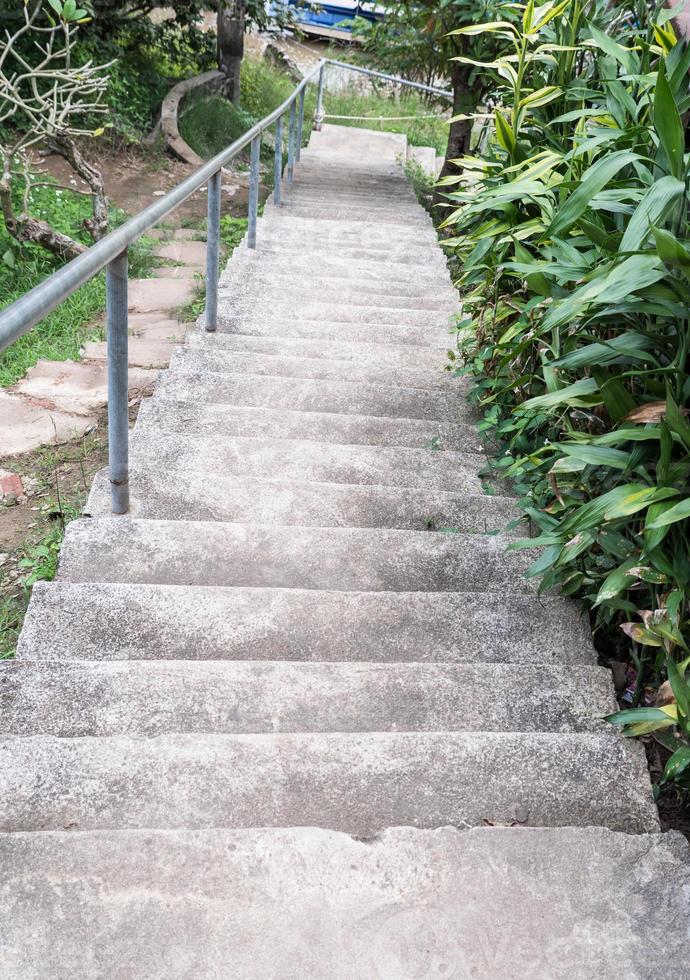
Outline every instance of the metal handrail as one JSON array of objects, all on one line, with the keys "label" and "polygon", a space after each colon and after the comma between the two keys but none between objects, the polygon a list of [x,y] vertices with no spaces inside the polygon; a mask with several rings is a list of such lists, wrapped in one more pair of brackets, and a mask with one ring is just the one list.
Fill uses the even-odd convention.
[{"label": "metal handrail", "polygon": [[221,174],[223,167],[247,146],[251,146],[247,246],[255,249],[258,206],[260,145],[262,134],[275,123],[275,166],[274,203],[280,204],[281,194],[284,115],[289,112],[287,140],[288,154],[286,178],[288,184],[293,183],[295,164],[300,158],[306,86],[318,77],[318,92],[314,126],[320,130],[323,119],[324,82],[328,65],[375,77],[443,97],[452,98],[452,92],[330,59],[321,59],[281,105],[165,195],[106,236],[0,312],[0,353],[24,334],[100,271],[106,268],[106,310],[108,389],[108,447],[112,513],[123,514],[129,510],[128,319],[128,248],[142,235],[162,220],[192,194],[206,184],[208,197],[205,317],[205,330],[214,331],[217,326],[217,309],[220,232]]}]

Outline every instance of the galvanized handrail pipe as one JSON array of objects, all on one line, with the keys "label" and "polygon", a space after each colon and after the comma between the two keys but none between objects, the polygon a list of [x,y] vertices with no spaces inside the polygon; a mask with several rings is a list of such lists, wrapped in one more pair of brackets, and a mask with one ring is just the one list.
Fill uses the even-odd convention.
[{"label": "galvanized handrail pipe", "polygon": [[128,411],[128,254],[126,249],[106,266],[107,350],[108,392],[108,439],[109,471],[111,494],[111,511],[116,514],[128,513],[129,505],[129,478],[128,455],[129,420]]},{"label": "galvanized handrail pipe", "polygon": [[215,331],[217,327],[217,308],[220,238],[221,182],[221,171],[219,170],[209,178],[207,190],[207,237],[206,260],[205,303],[205,329],[209,332]]},{"label": "galvanized handrail pipe", "polygon": [[259,186],[260,177],[259,170],[261,137],[257,135],[251,143],[250,176],[248,208],[248,219],[247,246],[252,249],[256,249],[256,237],[258,208]]},{"label": "galvanized handrail pipe", "polygon": [[273,199],[276,206],[280,206],[281,200],[282,158],[283,149],[282,138],[282,116],[277,118],[275,129],[274,156],[274,188]]},{"label": "galvanized handrail pipe", "polygon": [[[324,65],[333,65],[340,68],[378,78],[393,83],[450,99],[453,100],[453,91],[447,90],[404,79],[400,77],[342,62],[332,59],[324,59]],[[322,85],[321,78],[319,82],[320,88]]]},{"label": "galvanized handrail pipe", "polygon": [[301,155],[301,147],[303,134],[304,114],[305,88],[301,90],[298,98],[297,121],[296,146],[295,149],[295,161],[299,163]]},{"label": "galvanized handrail pipe", "polygon": [[287,173],[287,181],[288,185],[293,184],[294,174],[295,151],[296,129],[296,104],[294,99],[290,106],[288,134],[288,150]]}]

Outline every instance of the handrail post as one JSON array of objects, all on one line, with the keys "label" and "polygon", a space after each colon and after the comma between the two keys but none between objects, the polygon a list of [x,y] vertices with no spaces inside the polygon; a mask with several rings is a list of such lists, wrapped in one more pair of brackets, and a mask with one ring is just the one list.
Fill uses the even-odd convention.
[{"label": "handrail post", "polygon": [[305,89],[302,89],[299,95],[296,143],[295,159],[298,163],[301,156],[304,116]]},{"label": "handrail post", "polygon": [[250,168],[249,198],[248,201],[248,225],[247,244],[249,248],[256,249],[256,243],[257,221],[258,207],[259,187],[259,174],[260,154],[261,136],[257,135],[252,141],[251,145]]},{"label": "handrail post", "polygon": [[109,474],[111,497],[111,511],[115,514],[126,514],[129,508],[128,440],[129,432],[128,379],[128,254],[126,249],[106,266],[107,365],[108,369],[108,440]]},{"label": "handrail post", "polygon": [[325,74],[327,65],[325,61],[321,66],[319,74],[318,89],[317,102],[314,120],[314,129],[317,131],[321,131],[324,118],[323,105],[323,101]]},{"label": "handrail post", "polygon": [[294,98],[290,107],[288,142],[287,184],[292,184],[294,176],[295,144],[296,132],[296,101]]},{"label": "handrail post", "polygon": [[206,287],[205,312],[205,330],[211,332],[217,329],[217,312],[218,290],[220,223],[221,172],[217,171],[208,181],[207,190],[208,199],[207,212]]},{"label": "handrail post", "polygon": [[273,198],[275,206],[280,206],[281,201],[282,149],[282,115],[276,120],[275,135],[274,164],[274,191]]}]

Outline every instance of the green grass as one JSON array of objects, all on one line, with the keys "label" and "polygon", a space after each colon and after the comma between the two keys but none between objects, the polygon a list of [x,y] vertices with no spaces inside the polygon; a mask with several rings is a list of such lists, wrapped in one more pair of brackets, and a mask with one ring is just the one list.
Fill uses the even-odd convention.
[{"label": "green grass", "polygon": [[[81,346],[88,339],[102,339],[102,328],[92,323],[105,307],[105,277],[101,272],[73,294],[43,320],[0,355],[0,387],[7,387],[22,378],[28,369],[40,359],[57,360],[78,359]],[[30,243],[20,247],[8,233],[0,220],[0,294],[3,306],[8,305],[46,279],[61,266],[61,261],[39,247]],[[32,198],[32,213],[49,222],[52,226],[86,244],[91,243],[82,226],[83,219],[90,215],[90,207],[85,197],[48,186],[35,189]],[[141,238],[129,251],[130,276],[144,277],[150,274],[153,264],[151,250],[152,242]],[[111,224],[115,228],[127,218],[120,209],[112,209]]]}]

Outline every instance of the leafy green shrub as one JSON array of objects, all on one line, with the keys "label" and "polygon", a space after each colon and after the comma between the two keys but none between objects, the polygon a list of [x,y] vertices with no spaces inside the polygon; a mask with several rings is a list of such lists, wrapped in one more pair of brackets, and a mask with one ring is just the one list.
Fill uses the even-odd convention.
[{"label": "leafy green shrub", "polygon": [[[504,56],[482,67],[496,83],[495,139],[483,158],[463,158],[461,176],[446,178],[448,214],[444,225],[457,234],[446,242],[460,263],[466,318],[459,325],[458,372],[474,377],[476,395],[486,415],[482,427],[502,440],[505,454],[497,465],[524,492],[524,506],[541,535],[522,544],[545,549],[530,570],[545,587],[582,597],[594,612],[597,627],[625,639],[638,671],[638,694],[652,669],[659,678],[676,658],[687,654],[690,634],[690,447],[688,355],[690,348],[690,181],[681,116],[689,110],[688,83],[690,52],[673,34],[668,10],[649,23],[643,4],[630,9],[565,0],[536,8],[529,2],[517,23],[513,4],[504,20],[470,29],[490,31],[505,41]],[[687,738],[687,708],[679,696],[677,736]]]}]

